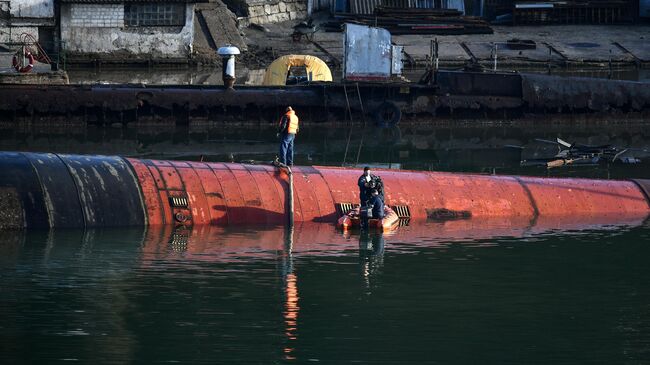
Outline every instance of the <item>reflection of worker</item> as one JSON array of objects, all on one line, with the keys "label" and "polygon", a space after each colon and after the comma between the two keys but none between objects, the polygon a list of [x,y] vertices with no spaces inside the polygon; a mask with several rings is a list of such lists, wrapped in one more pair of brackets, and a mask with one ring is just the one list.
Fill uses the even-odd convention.
[{"label": "reflection of worker", "polygon": [[366,166],[364,169],[364,173],[359,177],[358,182],[359,190],[360,205],[363,206],[367,205],[367,202],[372,198],[371,193],[371,189],[376,189],[383,201],[383,183],[379,177],[370,173],[370,168]]},{"label": "reflection of worker", "polygon": [[385,242],[383,234],[379,233],[370,234],[366,232],[362,232],[359,237],[359,255],[361,272],[366,285],[367,294],[372,294],[373,286],[371,282],[372,277],[380,272],[383,265],[383,261]]},{"label": "reflection of worker", "polygon": [[299,128],[299,120],[291,106],[288,106],[285,113],[280,120],[278,128],[278,133],[277,135],[280,139],[280,151],[279,162],[291,166],[293,165],[294,149],[294,140]]}]

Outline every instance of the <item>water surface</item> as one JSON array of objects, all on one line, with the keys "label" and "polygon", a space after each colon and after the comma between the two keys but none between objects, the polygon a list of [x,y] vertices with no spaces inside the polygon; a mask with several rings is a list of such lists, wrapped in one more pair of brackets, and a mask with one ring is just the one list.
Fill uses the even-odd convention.
[{"label": "water surface", "polygon": [[75,230],[1,233],[0,243],[0,353],[5,364],[73,362],[88,363],[378,363],[539,364],[614,363],[641,364],[650,362],[650,269],[648,265],[650,229],[642,217],[608,219],[569,217],[531,222],[511,220],[432,222],[404,227],[390,235],[343,234],[328,224],[305,224],[287,232],[283,227],[251,228],[207,228],[177,231],[170,229],[114,229],[81,231]]}]

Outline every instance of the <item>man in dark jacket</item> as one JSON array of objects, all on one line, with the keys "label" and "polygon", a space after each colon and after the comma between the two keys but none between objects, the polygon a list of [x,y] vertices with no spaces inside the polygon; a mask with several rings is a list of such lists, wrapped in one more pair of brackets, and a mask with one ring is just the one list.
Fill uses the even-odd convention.
[{"label": "man in dark jacket", "polygon": [[370,173],[370,168],[366,166],[364,169],[364,173],[359,177],[358,182],[359,190],[360,205],[363,206],[372,198],[371,193],[371,189],[376,189],[383,200],[383,183],[379,177]]},{"label": "man in dark jacket", "polygon": [[360,212],[360,224],[362,231],[368,231],[369,219],[382,219],[384,216],[384,203],[382,198],[379,194],[377,189],[369,189],[371,197],[361,209]]},{"label": "man in dark jacket", "polygon": [[384,202],[382,197],[378,193],[377,189],[371,189],[371,198],[367,206],[372,206],[372,217],[375,219],[382,219],[384,216]]}]

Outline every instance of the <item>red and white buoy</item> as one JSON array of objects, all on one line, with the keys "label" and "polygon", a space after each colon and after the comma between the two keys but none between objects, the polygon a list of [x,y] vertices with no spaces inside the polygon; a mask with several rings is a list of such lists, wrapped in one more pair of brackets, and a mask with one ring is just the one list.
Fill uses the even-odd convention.
[{"label": "red and white buoy", "polygon": [[[18,72],[23,73],[27,73],[31,71],[34,67],[34,61],[35,59],[31,52],[23,47],[23,49],[21,53],[17,53],[13,55],[12,62],[12,67]],[[20,60],[19,58],[20,55]],[[22,57],[21,54],[22,53]]]}]

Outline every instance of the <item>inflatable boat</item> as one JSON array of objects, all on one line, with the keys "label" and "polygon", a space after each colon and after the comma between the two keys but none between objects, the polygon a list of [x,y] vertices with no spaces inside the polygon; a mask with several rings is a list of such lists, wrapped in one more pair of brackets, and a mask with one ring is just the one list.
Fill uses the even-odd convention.
[{"label": "inflatable boat", "polygon": [[[368,225],[369,229],[374,229],[388,231],[395,229],[398,226],[400,219],[396,212],[388,206],[384,206],[384,217],[380,219],[372,218],[368,220]],[[361,224],[360,208],[356,207],[340,217],[338,220],[337,225],[344,230],[355,228],[359,228]]]}]

